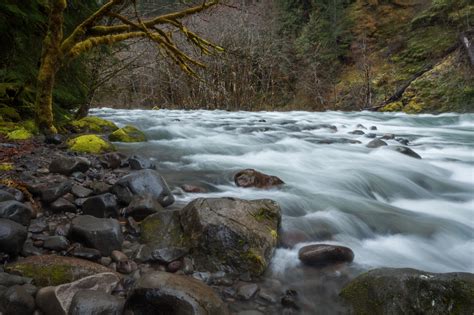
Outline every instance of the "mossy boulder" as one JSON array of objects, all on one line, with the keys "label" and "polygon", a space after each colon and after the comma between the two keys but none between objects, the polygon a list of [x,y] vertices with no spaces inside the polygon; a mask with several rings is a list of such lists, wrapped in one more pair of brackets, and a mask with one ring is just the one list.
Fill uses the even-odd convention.
[{"label": "mossy boulder", "polygon": [[23,128],[20,128],[7,133],[7,138],[14,141],[17,140],[27,140],[33,137],[33,134],[27,130]]},{"label": "mossy boulder", "polygon": [[52,255],[44,255],[42,256],[30,256],[24,259],[9,264],[5,267],[5,271],[10,273],[17,274],[26,277],[32,278],[35,284],[40,287],[52,285],[58,285],[75,281],[84,277],[103,272],[111,272],[111,270],[99,264],[84,260],[75,258]]},{"label": "mossy boulder", "polygon": [[119,128],[112,122],[98,117],[89,116],[78,120],[72,121],[66,127],[76,133],[87,133],[91,132],[98,133],[102,133],[113,132]]},{"label": "mossy boulder", "polygon": [[211,271],[222,270],[233,273],[243,273],[248,272],[253,276],[259,276],[265,271],[270,261],[277,243],[279,226],[281,219],[281,209],[276,202],[266,199],[251,201],[233,198],[199,198],[188,204],[180,213],[181,225],[191,245],[190,253],[198,269]]},{"label": "mossy boulder", "polygon": [[103,139],[97,135],[83,135],[68,140],[67,143],[69,149],[73,151],[87,153],[98,154],[113,151],[115,147],[111,143]]},{"label": "mossy boulder", "polygon": [[380,268],[370,271],[359,276],[344,287],[339,295],[352,306],[355,314],[471,314],[474,309],[474,274],[466,273],[431,273],[413,269]]},{"label": "mossy boulder", "polygon": [[0,117],[5,121],[9,121],[16,122],[21,120],[21,117],[15,109],[11,107],[3,106],[1,107],[0,108]]},{"label": "mossy boulder", "polygon": [[188,247],[188,241],[181,226],[180,221],[179,211],[169,210],[162,210],[145,218],[141,223],[141,242],[148,244],[152,244],[154,248],[179,247]]},{"label": "mossy boulder", "polygon": [[119,142],[144,142],[147,140],[145,135],[142,131],[137,128],[133,126],[128,125],[115,131],[109,135],[109,139],[110,141]]}]

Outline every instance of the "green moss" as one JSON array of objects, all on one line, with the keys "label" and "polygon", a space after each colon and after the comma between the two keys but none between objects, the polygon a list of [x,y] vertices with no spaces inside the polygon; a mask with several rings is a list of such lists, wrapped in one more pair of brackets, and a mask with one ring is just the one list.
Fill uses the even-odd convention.
[{"label": "green moss", "polygon": [[254,213],[252,214],[255,219],[259,222],[269,221],[272,222],[276,217],[277,219],[277,214],[276,214],[271,210],[267,208],[263,208],[263,207],[259,209]]},{"label": "green moss", "polygon": [[46,286],[53,286],[71,282],[77,280],[74,276],[72,269],[72,266],[62,265],[54,265],[50,266],[46,265],[42,266],[31,264],[17,264],[17,265],[6,270],[17,273],[25,277],[33,278],[36,285],[41,287]]},{"label": "green moss", "polygon": [[270,232],[271,236],[274,241],[276,241],[278,237],[278,233],[277,231],[272,229]]},{"label": "green moss", "polygon": [[6,137],[10,140],[25,140],[29,139],[33,137],[33,134],[27,130],[23,128],[19,129],[17,129],[8,133]]},{"label": "green moss", "polygon": [[14,169],[14,165],[11,163],[0,163],[0,171],[6,172],[7,171],[13,170]]},{"label": "green moss", "polygon": [[21,118],[17,111],[14,108],[10,107],[0,107],[0,118],[1,116],[3,120],[8,121],[14,121],[14,122],[22,120],[21,119]]},{"label": "green moss", "polygon": [[404,106],[403,103],[399,101],[400,102],[393,102],[388,104],[381,109],[381,111],[385,112],[402,111]]},{"label": "green moss", "polygon": [[111,134],[109,135],[109,139],[110,141],[121,142],[142,142],[146,141],[146,137],[144,133],[135,127],[128,125],[115,131]]},{"label": "green moss", "polygon": [[98,117],[89,116],[75,121],[70,122],[68,125],[73,131],[78,133],[91,132],[102,133],[114,131],[119,128],[112,122]]},{"label": "green moss", "polygon": [[73,151],[80,152],[96,154],[113,151],[115,147],[107,141],[96,135],[82,135],[67,141],[68,148]]},{"label": "green moss", "polygon": [[262,256],[258,255],[254,249],[249,249],[248,251],[244,253],[243,257],[244,261],[248,263],[251,269],[249,270],[252,275],[261,275],[265,270],[267,266],[265,259]]}]

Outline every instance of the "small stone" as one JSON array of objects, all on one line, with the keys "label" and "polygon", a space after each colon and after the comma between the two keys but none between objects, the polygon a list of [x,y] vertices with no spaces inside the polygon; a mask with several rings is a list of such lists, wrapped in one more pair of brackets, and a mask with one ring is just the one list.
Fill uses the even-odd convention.
[{"label": "small stone", "polygon": [[79,198],[83,198],[87,197],[91,195],[93,191],[81,185],[74,184],[76,185],[73,185],[71,190],[72,194]]},{"label": "small stone", "polygon": [[14,285],[8,289],[0,295],[0,309],[3,314],[32,314],[35,308],[35,300],[25,287],[18,285]]},{"label": "small stone", "polygon": [[245,284],[237,288],[237,297],[242,300],[248,300],[252,298],[256,293],[259,289],[259,287],[257,284],[253,283],[249,284]]},{"label": "small stone", "polygon": [[27,232],[26,228],[18,223],[11,220],[5,219],[0,219],[0,252],[4,252],[16,257],[22,249],[24,244],[27,237]]},{"label": "small stone", "polygon": [[0,202],[12,200],[15,200],[15,197],[13,195],[6,191],[0,189]]},{"label": "small stone", "polygon": [[124,212],[124,216],[129,217],[133,217],[135,220],[140,221],[144,219],[148,216],[157,212],[164,210],[163,206],[158,202],[158,200],[149,194],[145,194],[141,195],[137,195],[133,196],[131,201],[127,208],[125,208]]},{"label": "small stone", "polygon": [[102,181],[93,181],[93,182],[89,184],[89,188],[91,188],[92,189],[94,194],[97,195],[104,194],[110,191],[110,190],[112,186]]},{"label": "small stone", "polygon": [[376,126],[372,126],[371,125],[370,130],[377,130],[377,127]]},{"label": "small stone", "polygon": [[119,209],[116,195],[109,193],[99,195],[88,198],[82,205],[82,209],[84,214],[94,216],[99,218],[116,217],[118,216]]},{"label": "small stone", "polygon": [[56,213],[65,212],[76,212],[77,210],[75,205],[69,201],[64,198],[61,197],[59,198],[50,204],[49,208],[54,212]]},{"label": "small stone", "polygon": [[111,254],[111,257],[113,261],[118,262],[128,261],[128,257],[122,252],[117,250],[113,250]]},{"label": "small stone", "polygon": [[27,277],[23,277],[3,272],[0,272],[0,286],[10,287],[14,285],[19,285],[28,284],[32,282],[32,279]]},{"label": "small stone", "polygon": [[51,236],[44,240],[43,247],[48,249],[57,251],[66,250],[69,246],[69,241],[63,236]]},{"label": "small stone", "polygon": [[33,243],[31,240],[27,240],[24,244],[21,253],[21,255],[25,257],[32,256],[39,256],[44,254],[44,250],[43,249],[36,246],[35,247]]},{"label": "small stone", "polygon": [[112,260],[110,257],[104,257],[100,258],[100,263],[105,266],[107,266],[111,264]]},{"label": "small stone", "polygon": [[70,191],[72,187],[72,182],[68,180],[58,184],[53,184],[43,188],[40,190],[41,200],[47,203],[50,203],[61,197]]}]

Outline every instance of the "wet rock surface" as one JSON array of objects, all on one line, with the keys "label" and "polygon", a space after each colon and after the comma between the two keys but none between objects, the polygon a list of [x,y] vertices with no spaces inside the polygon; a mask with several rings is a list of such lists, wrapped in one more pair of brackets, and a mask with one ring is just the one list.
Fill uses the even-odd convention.
[{"label": "wet rock surface", "polygon": [[257,171],[253,169],[248,169],[237,172],[234,176],[234,180],[236,185],[240,187],[270,188],[276,186],[284,184],[284,182],[279,178],[275,176],[268,175]]},{"label": "wet rock surface", "polygon": [[317,244],[315,245],[310,245],[302,247],[299,251],[298,256],[301,261],[305,264],[311,266],[326,266],[331,264],[335,264],[347,262],[352,262],[354,258],[354,254],[350,248],[342,246],[329,245],[325,244]]}]

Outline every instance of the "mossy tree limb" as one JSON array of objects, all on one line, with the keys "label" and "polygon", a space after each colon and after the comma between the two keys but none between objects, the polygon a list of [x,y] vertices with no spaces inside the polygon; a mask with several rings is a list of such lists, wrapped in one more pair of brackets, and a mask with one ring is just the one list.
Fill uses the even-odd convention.
[{"label": "mossy tree limb", "polygon": [[[36,121],[40,131],[47,134],[56,132],[52,110],[53,98],[53,92],[56,74],[61,64],[68,60],[76,57],[100,45],[110,45],[133,38],[145,38],[157,43],[158,47],[186,73],[193,76],[197,75],[192,66],[205,67],[202,63],[189,57],[178,47],[169,33],[159,28],[160,25],[175,28],[189,40],[190,44],[196,46],[205,54],[222,51],[222,48],[203,39],[196,34],[186,29],[179,20],[185,17],[196,14],[218,4],[218,0],[205,1],[199,5],[171,13],[148,19],[142,20],[136,12],[134,17],[124,16],[118,13],[124,5],[135,4],[135,1],[125,0],[110,0],[76,27],[69,36],[64,39],[63,34],[64,12],[67,4],[65,0],[48,0],[50,11],[48,30],[44,40],[40,67],[37,79],[36,112]],[[115,22],[111,25],[99,25],[105,17]]]}]

